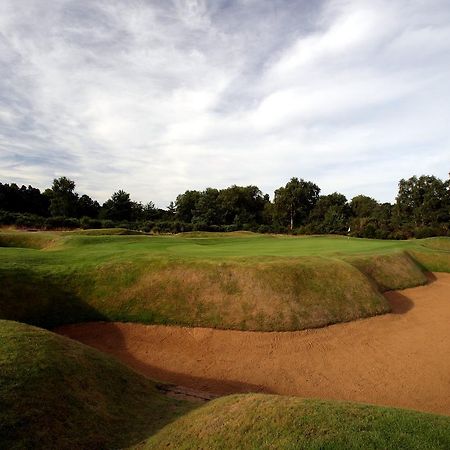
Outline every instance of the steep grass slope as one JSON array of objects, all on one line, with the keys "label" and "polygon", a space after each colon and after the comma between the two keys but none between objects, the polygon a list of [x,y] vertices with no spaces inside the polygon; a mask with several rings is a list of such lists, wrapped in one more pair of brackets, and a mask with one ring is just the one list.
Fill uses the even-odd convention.
[{"label": "steep grass slope", "polygon": [[420,266],[407,252],[400,251],[386,254],[369,255],[361,256],[354,256],[346,258],[346,261],[355,267],[375,283],[379,290],[383,291],[402,289],[422,285],[427,282],[427,278],[424,272]]},{"label": "steep grass slope", "polygon": [[447,450],[450,446],[450,417],[440,416],[403,410],[347,403],[312,400],[256,394],[225,397],[214,401],[186,415],[165,427],[139,448],[147,450],[154,449],[240,449],[247,450],[280,449],[331,450],[350,449],[409,450],[438,449]]},{"label": "steep grass slope", "polygon": [[49,328],[61,324],[95,320],[130,321],[145,323],[175,324],[233,329],[262,330],[293,330],[315,327],[383,313],[389,310],[388,303],[363,274],[351,265],[339,260],[330,262],[320,258],[308,258],[261,262],[245,262],[229,261],[220,264],[200,261],[150,261],[146,263],[110,263],[99,266],[95,271],[62,269],[51,271],[44,270],[40,267],[16,267],[0,270],[0,278],[3,289],[0,295],[0,318],[20,321]]},{"label": "steep grass slope", "polygon": [[189,409],[192,405],[165,397],[158,392],[153,383],[122,365],[115,360],[91,348],[41,329],[11,321],[0,321],[0,448],[9,450],[39,448],[50,450],[121,448],[140,441]]},{"label": "steep grass slope", "polygon": [[90,236],[73,233],[0,233],[0,282],[0,318],[21,321],[45,327],[91,320],[115,320],[253,330],[294,330],[320,326],[387,312],[389,308],[380,291],[416,286],[427,282],[423,270],[450,270],[450,254],[423,246],[421,241],[382,241],[333,237],[288,237],[255,235],[247,233],[218,236],[214,234],[181,236],[119,236],[110,235]]}]

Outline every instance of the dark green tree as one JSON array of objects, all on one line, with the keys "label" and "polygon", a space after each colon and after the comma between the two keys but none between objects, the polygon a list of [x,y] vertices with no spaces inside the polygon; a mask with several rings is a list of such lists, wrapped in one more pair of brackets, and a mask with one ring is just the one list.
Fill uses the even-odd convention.
[{"label": "dark green tree", "polygon": [[281,187],[275,191],[274,202],[274,207],[277,219],[284,225],[288,225],[291,230],[296,226],[303,225],[306,223],[310,213],[317,202],[319,197],[320,189],[317,185],[311,182],[296,178],[292,178],[284,187]]},{"label": "dark green tree", "polygon": [[196,204],[196,207],[192,219],[192,223],[197,225],[200,229],[206,226],[216,225],[221,223],[221,213],[217,199],[219,194],[219,190],[214,188],[207,188],[199,194],[200,196]]},{"label": "dark green tree", "polygon": [[112,195],[111,199],[108,200],[103,204],[101,214],[102,218],[103,218],[115,221],[128,221],[132,220],[134,205],[130,198],[130,194],[122,190],[119,190]]},{"label": "dark green tree", "polygon": [[182,222],[191,223],[194,215],[197,208],[197,204],[200,198],[201,194],[199,191],[193,190],[189,190],[182,194],[178,195],[176,199],[175,206],[177,219]]},{"label": "dark green tree", "polygon": [[75,182],[64,176],[53,180],[52,190],[46,191],[50,198],[50,212],[52,216],[75,217],[77,212],[78,194],[74,192],[75,186]]},{"label": "dark green tree", "polygon": [[82,217],[97,218],[99,214],[100,210],[100,206],[98,202],[85,194],[78,199],[77,210],[77,216]]},{"label": "dark green tree", "polygon": [[406,180],[402,179],[399,183],[399,189],[396,201],[396,213],[401,222],[405,224],[412,223],[415,227],[424,226],[431,226],[443,223],[448,223],[450,216],[450,190],[449,181],[444,181],[434,176],[414,176]]},{"label": "dark green tree", "polygon": [[261,190],[256,186],[250,185],[245,187],[234,185],[220,191],[217,199],[221,213],[221,223],[228,225],[233,224],[239,227],[245,224],[253,225],[262,223],[265,205],[269,200],[268,196],[263,196]]},{"label": "dark green tree", "polygon": [[366,218],[371,217],[374,211],[378,206],[378,202],[374,199],[370,197],[363,195],[358,195],[353,198],[350,203],[350,207],[352,216],[359,218],[365,217]]},{"label": "dark green tree", "polygon": [[350,208],[344,195],[336,192],[328,195],[320,196],[314,208],[311,212],[309,219],[312,225],[312,227],[316,232],[337,234],[346,233],[348,228],[350,212]]}]

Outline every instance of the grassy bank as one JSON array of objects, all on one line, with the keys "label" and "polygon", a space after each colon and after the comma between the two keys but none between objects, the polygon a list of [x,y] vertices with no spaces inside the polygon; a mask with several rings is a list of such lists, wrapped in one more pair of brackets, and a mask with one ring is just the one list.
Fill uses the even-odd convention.
[{"label": "grassy bank", "polygon": [[62,233],[0,233],[0,318],[21,321],[46,327],[91,320],[114,320],[253,330],[294,330],[321,326],[387,312],[390,308],[380,291],[416,286],[426,282],[425,270],[450,271],[450,253],[445,251],[447,240],[384,241],[338,237],[298,237],[258,235],[249,233],[211,234],[190,234],[178,236],[114,235],[97,235],[91,230],[89,234],[76,232]]},{"label": "grassy bank", "polygon": [[413,450],[450,448],[450,417],[439,416],[403,410],[345,403],[313,400],[304,400],[299,398],[253,394],[225,397],[214,401],[186,415],[162,429],[140,448],[147,450],[154,449],[217,449],[232,448],[260,450],[265,449],[354,449]]},{"label": "grassy bank", "polygon": [[44,448],[49,450],[119,448],[141,441],[192,407],[189,403],[177,401],[164,396],[155,388],[154,383],[130,370],[110,357],[76,342],[47,331],[16,322],[0,321],[0,448],[9,449]]}]

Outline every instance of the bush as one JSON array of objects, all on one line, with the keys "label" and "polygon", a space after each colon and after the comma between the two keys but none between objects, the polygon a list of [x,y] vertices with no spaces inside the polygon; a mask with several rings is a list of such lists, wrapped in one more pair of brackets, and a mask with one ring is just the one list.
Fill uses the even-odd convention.
[{"label": "bush", "polygon": [[16,215],[15,225],[18,227],[23,228],[41,228],[44,226],[45,220],[43,217],[25,213],[21,214],[20,213]]},{"label": "bush", "polygon": [[16,215],[13,213],[7,211],[1,210],[0,211],[0,224],[3,225],[14,225],[16,222]]},{"label": "bush", "polygon": [[46,229],[74,229],[80,227],[80,221],[75,218],[68,218],[60,216],[50,217],[45,219],[44,225]]},{"label": "bush", "polygon": [[80,219],[80,224],[83,229],[98,229],[102,228],[102,222],[98,219],[93,219],[89,217],[85,216],[84,217]]},{"label": "bush", "polygon": [[435,236],[439,235],[439,230],[435,228],[427,226],[423,227],[418,227],[414,229],[414,236],[418,239],[426,238]]},{"label": "bush", "polygon": [[257,230],[258,233],[266,234],[271,232],[272,231],[270,226],[268,225],[260,225]]},{"label": "bush", "polygon": [[101,228],[115,228],[116,226],[116,225],[112,220],[106,219],[105,220],[101,220]]}]

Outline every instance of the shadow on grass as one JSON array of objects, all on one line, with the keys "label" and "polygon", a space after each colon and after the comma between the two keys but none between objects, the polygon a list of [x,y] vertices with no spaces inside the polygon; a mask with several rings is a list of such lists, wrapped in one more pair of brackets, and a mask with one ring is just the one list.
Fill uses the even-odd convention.
[{"label": "shadow on grass", "polygon": [[0,319],[17,321],[45,328],[50,328],[62,324],[98,320],[106,320],[103,314],[81,299],[70,286],[69,276],[52,276],[28,269],[20,268],[0,269]]},{"label": "shadow on grass", "polygon": [[[239,393],[275,393],[266,387],[233,380],[220,380],[204,377],[193,376],[189,374],[176,372],[160,368],[137,358],[127,346],[127,341],[119,327],[110,322],[99,322],[58,326],[52,331],[87,345],[112,356],[135,371],[156,382],[155,386],[162,395],[169,397],[174,401],[179,400],[186,401],[190,406],[186,407],[187,412],[201,406],[207,401],[223,395]],[[158,423],[152,424],[140,434],[135,434],[136,438],[129,442],[130,447],[148,439],[162,428],[180,417],[180,413],[175,416],[170,407],[161,412]]]},{"label": "shadow on grass", "polygon": [[[113,356],[123,363],[150,379],[175,386],[188,388],[206,394],[212,394],[212,396],[240,393],[275,393],[264,386],[251,384],[234,380],[216,379],[194,376],[188,373],[183,373],[172,371],[158,367],[136,357],[130,349],[122,331],[112,322],[104,323],[92,323],[68,325],[57,327],[54,331],[59,334],[69,337]],[[191,363],[195,366],[195,360]]]},{"label": "shadow on grass", "polygon": [[[63,324],[106,320],[105,316],[80,298],[72,287],[68,275],[49,276],[40,272],[22,268],[13,268],[0,271],[0,319],[20,322],[44,328],[50,329]],[[37,445],[40,439],[46,442],[52,442],[56,439],[60,443],[58,448],[117,448],[113,446],[99,446],[98,442],[117,443],[120,448],[135,445],[146,439],[183,414],[199,406],[199,403],[180,402],[175,399],[170,399],[160,390],[141,399],[132,398],[135,410],[129,412],[121,410],[111,414],[106,419],[107,434],[81,436],[73,447],[69,447],[63,443],[73,438],[72,430],[68,430],[66,435],[63,431],[57,439],[51,436],[56,430],[51,428],[58,425],[59,421],[45,411],[51,406],[46,402],[36,406],[37,415],[32,416],[29,423],[25,428],[33,429],[40,420],[37,416],[43,415],[47,417],[48,428],[38,436],[22,435],[15,425],[11,430],[10,443],[22,448],[19,442],[22,438]],[[77,368],[78,360],[73,360],[73,375],[74,385],[67,385],[67,394],[72,393],[77,382]],[[102,408],[101,400],[95,407],[97,393],[94,388],[92,404],[84,405],[89,412],[91,407],[95,411]],[[17,396],[35,398],[26,389],[18,386]],[[126,418],[142,410],[143,417],[134,422]],[[70,405],[75,417],[77,413],[75,405]],[[5,441],[6,436],[0,437],[0,448]],[[137,362],[128,364],[132,368],[136,369]],[[146,411],[151,411],[149,418],[145,419]],[[162,373],[159,378],[165,382],[165,377]],[[119,333],[118,341],[124,340]],[[106,386],[112,380],[105,380]],[[5,399],[0,398],[0,404]],[[80,367],[82,375],[84,369]],[[124,390],[123,395],[127,395]]]}]

